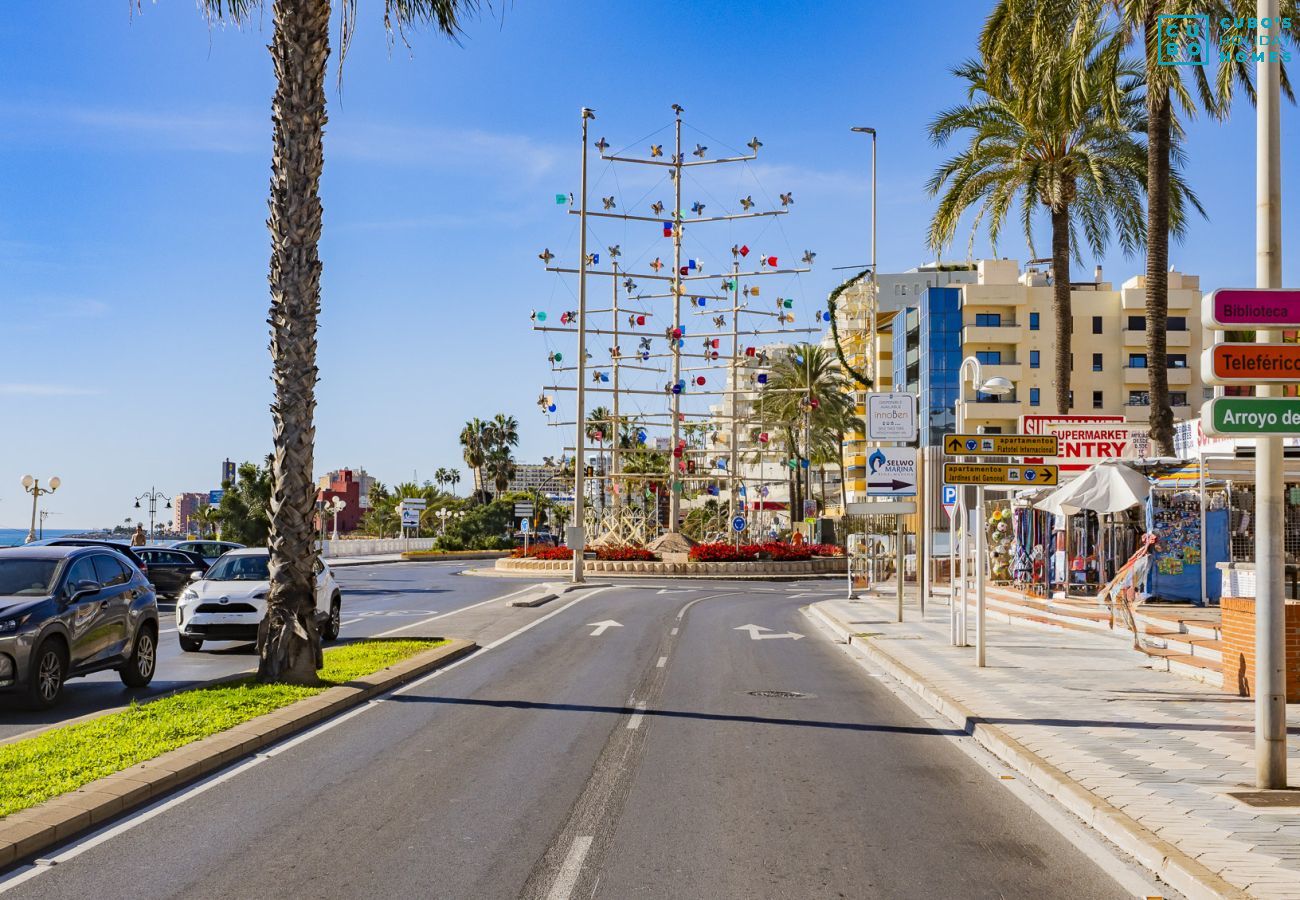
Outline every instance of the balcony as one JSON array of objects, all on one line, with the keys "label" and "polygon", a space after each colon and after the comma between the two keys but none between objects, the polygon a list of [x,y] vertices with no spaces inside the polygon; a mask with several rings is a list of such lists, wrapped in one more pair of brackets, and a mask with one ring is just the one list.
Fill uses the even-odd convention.
[{"label": "balcony", "polygon": [[1022,362],[1005,360],[999,363],[981,364],[980,369],[982,377],[988,379],[996,376],[1005,378],[1014,383],[1022,377],[1023,367]]},{"label": "balcony", "polygon": [[1001,325],[994,326],[967,324],[963,326],[962,337],[964,347],[973,344],[1017,344],[1023,339],[1024,326],[1015,322],[1009,323],[1004,321]]},{"label": "balcony", "polygon": [[967,423],[974,419],[1007,420],[1017,420],[1022,411],[1020,406],[1019,399],[1013,394],[1001,397],[996,401],[977,401],[972,398],[967,399],[963,404],[963,415]]}]

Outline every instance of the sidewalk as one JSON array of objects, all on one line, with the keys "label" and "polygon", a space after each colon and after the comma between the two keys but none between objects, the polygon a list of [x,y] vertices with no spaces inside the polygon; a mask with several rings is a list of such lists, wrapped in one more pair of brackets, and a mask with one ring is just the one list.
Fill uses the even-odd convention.
[{"label": "sidewalk", "polygon": [[[878,599],[816,602],[810,610],[868,656],[1082,818],[1190,897],[1240,896],[1300,898],[1300,807],[1265,810],[1250,807],[1227,794],[1253,790],[1253,701],[1143,666],[1142,657],[1111,637],[1078,631],[1060,633],[988,622],[986,669],[975,668],[973,648],[952,648],[948,641],[948,607],[942,598],[928,603],[925,620],[920,622],[913,597],[907,604],[904,624],[896,624],[893,594]],[[1289,781],[1300,785],[1300,707],[1289,707]]]}]

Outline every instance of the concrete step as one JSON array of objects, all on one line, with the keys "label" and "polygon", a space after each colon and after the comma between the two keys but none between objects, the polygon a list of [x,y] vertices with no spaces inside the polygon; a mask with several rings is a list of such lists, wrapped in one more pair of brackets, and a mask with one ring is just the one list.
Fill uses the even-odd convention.
[{"label": "concrete step", "polygon": [[1147,655],[1153,668],[1159,671],[1166,671],[1197,680],[1208,685],[1219,687],[1222,683],[1221,663],[1167,649],[1144,646],[1140,649]]},{"label": "concrete step", "polygon": [[1143,643],[1147,646],[1172,651],[1219,665],[1222,660],[1223,641],[1217,639],[1193,636],[1183,632],[1148,628],[1143,631]]},{"label": "concrete step", "polygon": [[1166,609],[1155,606],[1142,606],[1136,611],[1135,618],[1140,626],[1160,631],[1181,632],[1193,637],[1214,640],[1222,640],[1221,625],[1217,619],[1207,618],[1205,614],[1192,615],[1184,609]]}]

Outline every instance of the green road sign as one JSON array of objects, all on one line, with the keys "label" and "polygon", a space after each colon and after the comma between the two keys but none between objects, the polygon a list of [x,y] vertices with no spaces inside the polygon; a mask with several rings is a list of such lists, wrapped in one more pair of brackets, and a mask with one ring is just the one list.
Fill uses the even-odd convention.
[{"label": "green road sign", "polygon": [[1056,435],[986,434],[945,434],[942,447],[947,455],[995,455],[1044,457],[1058,455],[1058,439]]},{"label": "green road sign", "polygon": [[1287,435],[1300,436],[1300,398],[1218,397],[1204,403],[1202,411],[1202,427],[1206,434],[1224,436]]},{"label": "green road sign", "polygon": [[1030,487],[1058,485],[1059,473],[1057,465],[1010,465],[1002,464],[945,462],[943,466],[943,482],[954,485],[961,484]]}]

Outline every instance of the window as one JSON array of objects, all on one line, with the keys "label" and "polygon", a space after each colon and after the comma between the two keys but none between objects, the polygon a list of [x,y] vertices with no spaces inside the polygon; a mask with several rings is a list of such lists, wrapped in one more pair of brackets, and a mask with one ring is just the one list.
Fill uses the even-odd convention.
[{"label": "window", "polygon": [[1186,317],[1182,316],[1172,317],[1167,317],[1167,324],[1166,331],[1187,331],[1187,322]]},{"label": "window", "polygon": [[1128,368],[1147,368],[1147,358],[1145,353],[1130,353],[1128,359]]},{"label": "window", "polygon": [[1137,315],[1129,315],[1127,318],[1126,328],[1131,331],[1145,331],[1146,325],[1145,316]]},{"label": "window", "polygon": [[1092,333],[1099,335],[1103,333],[1103,320],[1101,316],[1092,316]]},{"label": "window", "polygon": [[1001,351],[977,351],[975,355],[978,361],[982,364],[986,365],[1001,364]]},{"label": "window", "polygon": [[1031,350],[1029,354],[1030,368],[1032,369],[1036,369],[1040,367],[1040,351],[1036,350]]},{"label": "window", "polygon": [[1103,353],[1092,353],[1092,370],[1095,372],[1099,372],[1103,371]]},{"label": "window", "polygon": [[1149,406],[1149,392],[1140,390],[1130,390],[1127,405],[1132,406]]},{"label": "window", "polygon": [[975,325],[981,327],[1001,327],[1001,313],[977,313]]},{"label": "window", "polygon": [[78,583],[85,581],[94,582],[98,587],[99,581],[90,558],[82,558],[74,562],[65,580],[65,590],[68,594],[72,593]]},{"label": "window", "polygon": [[104,554],[98,554],[93,557],[94,565],[100,583],[105,587],[109,587],[126,583],[130,580],[131,575],[125,566],[112,557]]},{"label": "window", "polygon": [[991,403],[1010,402],[1011,399],[1009,395],[997,395],[976,391],[976,402],[985,403]]},{"label": "window", "polygon": [[1037,312],[1029,312],[1029,330],[1036,331],[1040,329],[1040,314]]},{"label": "window", "polygon": [[1104,407],[1104,396],[1103,391],[1096,390],[1092,392],[1092,405],[1094,409],[1100,409]]},{"label": "window", "polygon": [[1187,368],[1187,358],[1186,354],[1168,354],[1167,359],[1169,368]]},{"label": "window", "polygon": [[1034,387],[1029,390],[1029,405],[1032,407],[1036,407],[1040,405],[1040,388]]},{"label": "window", "polygon": [[1187,406],[1188,405],[1186,392],[1170,392],[1170,405],[1173,407]]}]

